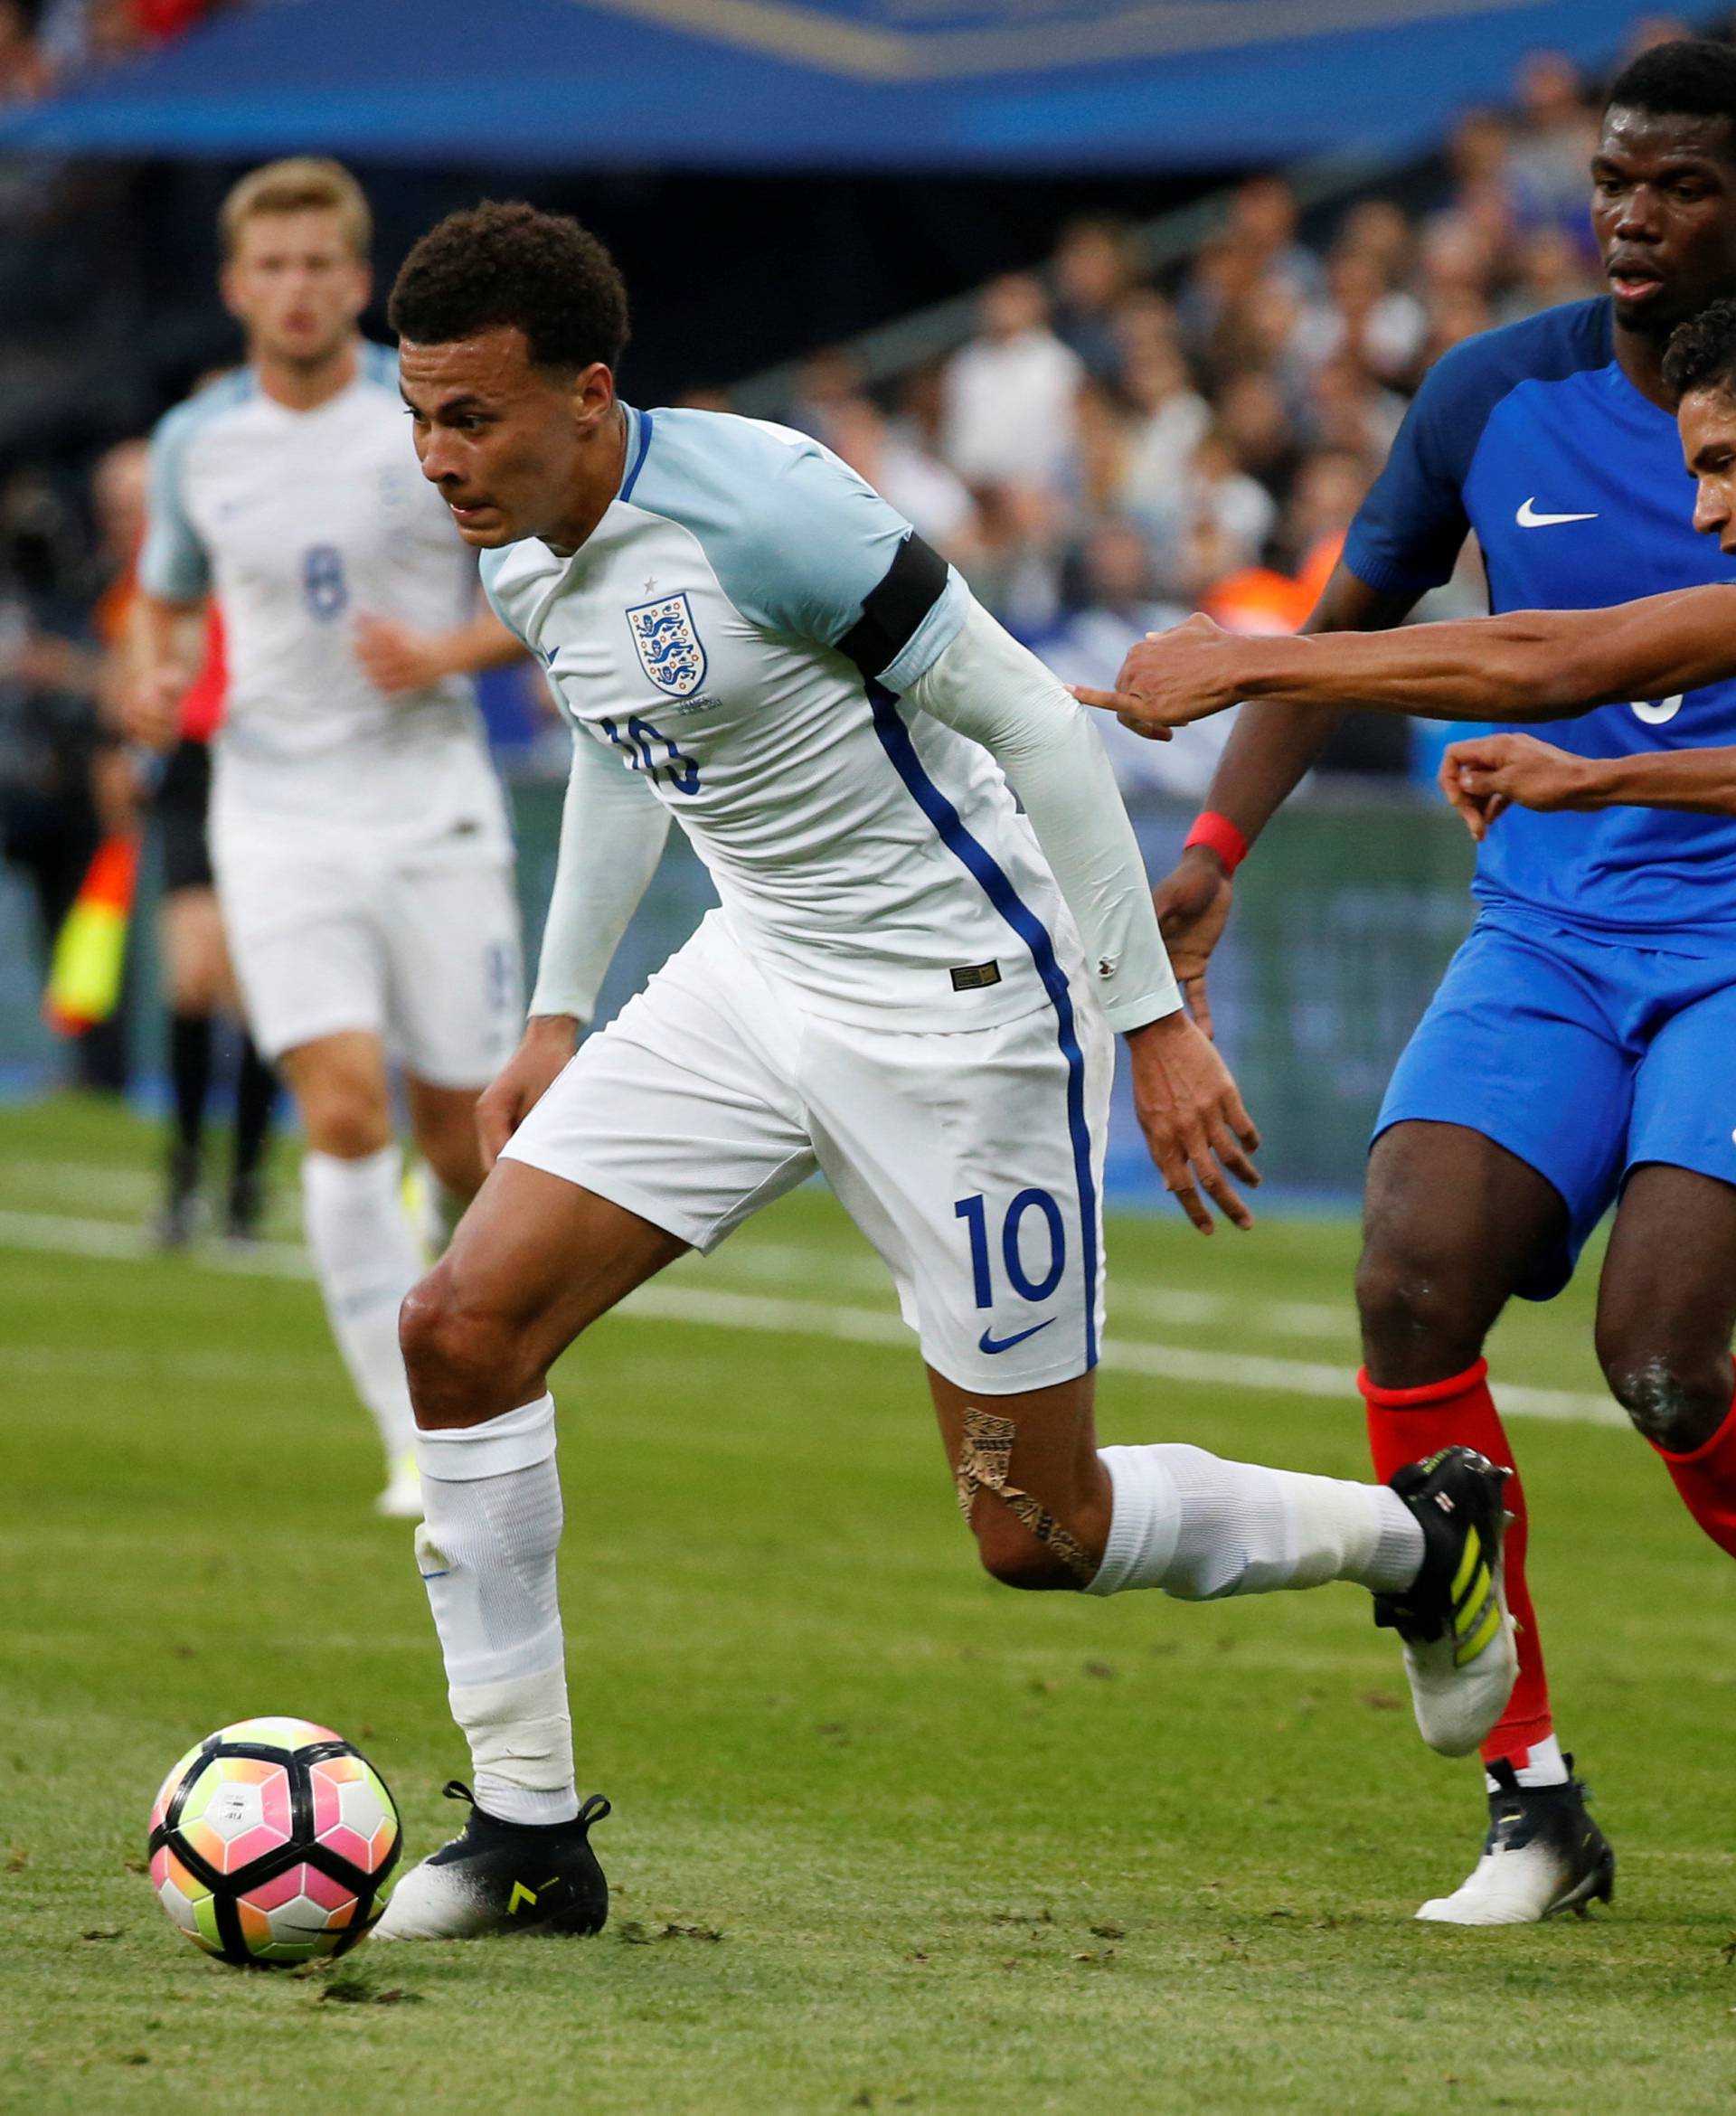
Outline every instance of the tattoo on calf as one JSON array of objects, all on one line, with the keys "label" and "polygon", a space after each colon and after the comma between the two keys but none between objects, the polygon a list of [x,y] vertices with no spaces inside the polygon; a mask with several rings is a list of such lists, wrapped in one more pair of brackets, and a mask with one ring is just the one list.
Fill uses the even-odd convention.
[{"label": "tattoo on calf", "polygon": [[964,1437],[956,1472],[956,1488],[961,1511],[968,1524],[976,1493],[985,1489],[1002,1501],[1037,1541],[1055,1554],[1084,1586],[1090,1583],[1099,1568],[1080,1544],[1037,1499],[1007,1481],[1016,1430],[1014,1421],[970,1405],[966,1411]]}]

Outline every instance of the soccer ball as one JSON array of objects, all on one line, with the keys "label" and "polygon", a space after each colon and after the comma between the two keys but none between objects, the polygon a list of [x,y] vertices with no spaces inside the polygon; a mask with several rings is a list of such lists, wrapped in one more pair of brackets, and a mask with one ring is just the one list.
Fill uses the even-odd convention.
[{"label": "soccer ball", "polygon": [[228,1726],[192,1748],[167,1774],[152,1809],[148,1844],[151,1880],[170,1922],[197,1946],[233,1964],[291,1965],[345,1952],[363,1940],[384,1908],[386,1884],[401,1853],[401,1830],[391,1792],[368,1761],[330,1729],[290,1717],[261,1717]]}]

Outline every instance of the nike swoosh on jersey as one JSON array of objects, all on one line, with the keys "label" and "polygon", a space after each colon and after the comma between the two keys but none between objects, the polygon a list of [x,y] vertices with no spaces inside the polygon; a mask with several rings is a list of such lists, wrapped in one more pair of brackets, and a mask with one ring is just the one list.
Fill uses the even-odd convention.
[{"label": "nike swoosh on jersey", "polygon": [[986,1327],[979,1338],[979,1351],[991,1356],[1005,1352],[1049,1327],[1056,1318],[1052,1317],[1022,1331],[1002,1339],[994,1339]]},{"label": "nike swoosh on jersey", "polygon": [[1539,513],[1535,511],[1535,496],[1532,496],[1518,508],[1515,517],[1518,525],[1524,528],[1535,528],[1579,522],[1598,518],[1597,513]]}]

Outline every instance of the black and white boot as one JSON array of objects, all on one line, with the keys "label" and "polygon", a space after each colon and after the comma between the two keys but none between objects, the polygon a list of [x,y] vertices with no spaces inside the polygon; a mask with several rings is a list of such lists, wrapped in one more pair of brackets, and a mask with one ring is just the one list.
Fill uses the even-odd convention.
[{"label": "black and white boot", "polygon": [[1452,1895],[1426,1902],[1416,1914],[1420,1921],[1465,1925],[1534,1923],[1570,1908],[1585,1916],[1591,1902],[1612,1900],[1615,1871],[1614,1852],[1587,1809],[1587,1788],[1571,1775],[1572,1758],[1569,1756],[1567,1782],[1540,1787],[1522,1786],[1509,1762],[1496,1761],[1489,1769],[1496,1786],[1489,1794],[1491,1823],[1477,1866]]},{"label": "black and white boot", "polygon": [[609,1888],[589,1838],[590,1828],[611,1812],[607,1798],[592,1794],[571,1820],[540,1826],[503,1821],[476,1807],[470,1789],[455,1780],[445,1787],[446,1796],[471,1802],[471,1811],[463,1832],[405,1874],[395,1888],[373,1936],[384,1940],[453,1940],[533,1929],[588,1936],[601,1931],[609,1913]]}]

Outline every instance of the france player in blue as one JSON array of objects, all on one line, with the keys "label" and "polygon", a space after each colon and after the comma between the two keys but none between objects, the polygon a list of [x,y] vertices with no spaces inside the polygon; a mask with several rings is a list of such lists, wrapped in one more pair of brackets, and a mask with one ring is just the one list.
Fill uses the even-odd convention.
[{"label": "france player in blue", "polygon": [[[1718,1440],[1731,1417],[1736,1295],[1736,1149],[1729,1053],[1736,1043],[1736,819],[1616,808],[1591,814],[1510,812],[1486,838],[1475,883],[1480,915],[1392,1081],[1371,1154],[1358,1296],[1366,1364],[1361,1382],[1376,1464],[1457,1441],[1512,1464],[1481,1356],[1486,1335],[1511,1296],[1552,1297],[1602,1212],[1618,1205],[1599,1298],[1597,1346],[1612,1390],[1674,1469]],[[1736,562],[1695,533],[1663,355],[1675,328],[1736,288],[1736,52],[1684,40],[1646,52],[1614,84],[1592,169],[1592,212],[1612,297],[1557,309],[1456,347],[1427,378],[1309,629],[1382,631],[1448,575],[1468,530],[1483,548],[1494,609],[1580,610],[1736,579]],[[1526,1922],[1609,1894],[1614,1863],[1556,1742],[1524,1576],[1524,1498],[1512,1479],[1507,1591],[1522,1635],[1522,1672],[1506,1715],[1484,1748],[1492,1822],[1477,1867],[1455,1894],[1423,1905],[1425,1919],[1462,1923]],[[1196,991],[1228,911],[1233,863],[1323,750],[1345,707],[1278,704],[1281,685],[1242,713],[1188,849],[1157,896],[1177,973]],[[1736,685],[1724,681],[1592,710],[1559,723],[1556,740],[1587,760],[1736,742]],[[1177,666],[1159,641],[1131,655],[1120,690],[1160,694]]]}]

